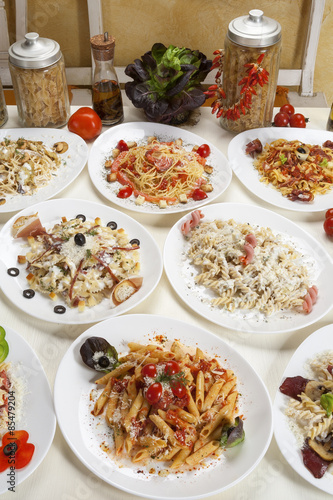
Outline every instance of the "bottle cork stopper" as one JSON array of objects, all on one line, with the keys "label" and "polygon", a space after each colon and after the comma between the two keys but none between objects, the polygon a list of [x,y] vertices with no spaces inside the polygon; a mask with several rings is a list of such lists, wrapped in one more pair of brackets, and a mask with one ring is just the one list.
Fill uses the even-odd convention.
[{"label": "bottle cork stopper", "polygon": [[94,58],[98,60],[104,60],[113,59],[114,55],[115,41],[114,37],[105,32],[104,34],[94,35],[96,36],[91,37],[90,41],[93,52]]}]

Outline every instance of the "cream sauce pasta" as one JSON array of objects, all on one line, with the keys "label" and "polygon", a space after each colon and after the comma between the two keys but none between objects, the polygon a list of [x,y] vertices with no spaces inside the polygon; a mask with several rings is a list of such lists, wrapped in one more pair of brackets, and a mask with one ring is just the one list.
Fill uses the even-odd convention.
[{"label": "cream sauce pasta", "polygon": [[238,223],[231,219],[226,221],[216,220],[212,222],[202,222],[197,226],[186,236],[190,240],[187,255],[191,263],[198,271],[194,279],[197,286],[202,286],[215,293],[211,301],[212,305],[233,312],[237,309],[246,310],[255,309],[268,316],[280,310],[303,310],[309,313],[316,300],[318,291],[311,283],[308,270],[302,259],[302,255],[279,234],[274,234],[270,228],[255,226],[245,223]]}]

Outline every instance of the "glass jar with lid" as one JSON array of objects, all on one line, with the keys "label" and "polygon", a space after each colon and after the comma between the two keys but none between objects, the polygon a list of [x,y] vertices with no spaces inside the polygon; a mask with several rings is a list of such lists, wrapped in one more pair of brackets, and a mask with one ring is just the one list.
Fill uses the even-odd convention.
[{"label": "glass jar with lid", "polygon": [[20,122],[25,127],[60,127],[66,124],[70,115],[70,108],[66,78],[64,60],[58,43],[49,39],[39,37],[38,33],[33,32],[25,34],[25,39],[14,43],[9,50],[9,65]]},{"label": "glass jar with lid", "polygon": [[3,90],[1,79],[0,80],[0,127],[4,125],[7,121],[8,117],[8,114],[5,100]]},{"label": "glass jar with lid", "polygon": [[249,129],[271,125],[278,76],[281,42],[281,27],[278,22],[263,15],[263,11],[256,9],[250,11],[248,16],[237,17],[229,25],[222,57],[223,65],[223,89],[226,97],[222,100],[224,111],[221,118],[221,126],[229,131],[237,133]]}]

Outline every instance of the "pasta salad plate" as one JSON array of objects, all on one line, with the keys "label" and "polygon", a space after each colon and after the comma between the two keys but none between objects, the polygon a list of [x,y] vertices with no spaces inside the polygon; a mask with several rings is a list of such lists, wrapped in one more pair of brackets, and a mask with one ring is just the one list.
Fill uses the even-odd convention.
[{"label": "pasta salad plate", "polygon": [[[226,190],[231,181],[232,174],[226,158],[215,146],[193,133],[180,128],[162,124],[145,122],[131,122],[116,126],[100,135],[93,144],[89,155],[88,168],[91,181],[99,192],[107,199],[113,203],[129,210],[140,212],[161,214],[183,212],[206,204],[214,200]],[[191,152],[194,146],[199,147],[198,152],[201,154]]]},{"label": "pasta salad plate", "polygon": [[[15,211],[21,210],[32,205],[43,201],[55,196],[68,186],[80,173],[86,164],[88,156],[88,147],[84,140],[77,135],[62,129],[32,128],[16,129],[0,129],[0,166],[2,186],[0,188],[0,213]],[[10,177],[6,176],[6,171],[11,171]]]},{"label": "pasta salad plate", "polygon": [[[40,464],[46,455],[52,443],[56,426],[56,420],[51,392],[44,370],[38,358],[28,343],[17,333],[7,325],[1,324],[1,352],[5,341],[8,346],[8,355],[1,365],[1,393],[4,389],[5,380],[8,380],[8,409],[6,418],[5,405],[1,405],[1,446],[4,447],[6,438],[11,442],[15,439],[20,439],[20,434],[24,434],[23,441],[27,439],[27,443],[20,443],[15,461],[16,469],[14,466],[10,467],[12,457],[8,457],[8,466],[4,469],[4,454],[1,450],[0,494],[8,491],[17,492],[16,487],[30,476]],[[22,459],[19,455],[20,448],[23,453],[29,455],[26,464],[22,463]]]},{"label": "pasta salad plate", "polygon": [[325,315],[332,307],[331,295],[333,291],[333,264],[329,255],[312,236],[286,218],[263,208],[244,204],[225,203],[210,205],[183,217],[171,228],[164,245],[164,267],[169,280],[176,293],[194,311],[212,322],[230,329],[255,333],[276,333],[296,330],[312,324]]},{"label": "pasta salad plate", "polygon": [[[149,315],[129,315],[109,319],[90,328],[74,341],[60,363],[55,381],[54,398],[58,423],[67,443],[84,465],[104,481],[126,492],[144,497],[163,500],[172,499],[198,499],[223,491],[245,478],[259,463],[268,448],[272,434],[272,418],[270,398],[264,384],[254,370],[241,355],[218,337],[203,329],[168,317]],[[185,371],[180,371],[176,377],[174,365],[180,364],[182,370],[187,368],[182,363],[177,349],[189,348],[193,354],[186,357],[186,365],[191,366],[199,351],[202,370],[212,362],[220,363],[229,375],[237,378],[237,390],[234,384],[226,401],[226,408],[230,397],[239,393],[236,406],[238,412],[244,419],[244,433],[240,443],[231,448],[220,448],[219,440],[212,443],[221,450],[194,465],[185,466],[193,461],[182,463],[175,453],[164,461],[163,446],[172,449],[171,441],[183,442],[181,457],[190,459],[193,442],[186,445],[189,435],[198,440],[193,434],[195,422],[200,422],[188,408],[191,399],[187,399],[182,409],[173,405],[174,410],[168,409],[168,403],[174,399],[167,399],[166,392],[158,402],[147,404],[147,400],[140,400],[142,391],[148,399],[148,391],[140,389],[135,399],[131,400],[131,380],[137,376],[141,378],[139,365],[127,374],[125,370],[128,362],[121,356],[134,349],[134,357],[139,360],[141,348],[150,350],[155,346],[154,358],[149,358],[159,373],[164,370],[163,390],[167,392],[166,369],[166,359],[173,367],[171,379],[177,380],[181,386]],[[118,352],[119,365],[116,369],[118,374],[122,371],[123,379],[114,378],[114,391],[121,391],[119,405],[110,418],[110,404],[104,413],[94,417],[94,399],[101,401],[103,386],[93,383],[106,373],[94,371],[85,364],[89,359],[89,351],[96,339],[109,344]],[[125,396],[129,397],[128,412],[128,432],[124,445],[117,455],[114,450],[120,438],[127,431],[120,431],[115,422],[120,422],[116,416],[125,405]],[[144,459],[139,461],[125,456],[134,454],[138,441],[154,439],[157,447],[149,457],[147,447],[140,452],[146,455]],[[189,420],[182,431],[171,430],[177,423],[170,423],[171,415],[177,414]],[[144,376],[144,383],[151,383],[154,379]],[[194,394],[195,390],[192,382],[187,390]],[[198,372],[193,364],[191,371],[196,378]],[[110,383],[116,375],[115,371],[111,371]],[[112,390],[110,402],[116,393]],[[157,425],[166,430],[166,435],[160,429]],[[176,468],[170,467],[178,460]],[[171,350],[175,357],[172,362]],[[161,456],[157,448],[161,447]],[[225,423],[222,419],[222,430]]]},{"label": "pasta salad plate", "polygon": [[132,218],[107,206],[82,200],[68,199],[58,199],[40,203],[22,211],[7,222],[0,233],[1,256],[0,263],[1,290],[14,305],[28,314],[46,321],[69,324],[81,324],[99,321],[108,317],[124,313],[141,303],[155,288],[159,281],[163,267],[161,254],[157,245],[146,229]]},{"label": "pasta salad plate", "polygon": [[[323,149],[323,144],[327,141],[332,145],[333,137],[333,133],[323,130],[276,127],[269,127],[245,131],[239,134],[230,141],[228,149],[228,158],[230,166],[243,185],[254,194],[266,202],[278,207],[290,210],[304,212],[315,212],[327,210],[327,207],[333,206],[333,194],[332,183],[328,183],[328,189],[324,194],[320,194],[321,186],[325,180],[325,168],[327,164],[331,165],[332,146],[328,150],[328,156]],[[250,154],[246,154],[246,146],[258,138],[264,150],[265,145],[284,138],[287,142],[296,141],[305,152],[305,156],[300,156],[301,160],[290,160],[292,164],[297,163],[294,173],[290,174],[283,167],[288,166],[289,162],[288,151],[277,152],[276,164],[280,163],[280,168],[270,169],[263,164],[263,169],[267,168],[267,180],[277,179],[284,191],[285,195],[271,183],[261,181],[262,176],[254,165],[258,154],[254,152],[254,159]],[[310,180],[309,175],[304,174],[308,181],[303,181],[303,185],[300,190],[298,184],[293,184],[302,169],[310,158],[316,158],[316,164],[314,171],[322,171],[323,178],[315,182],[317,188],[310,188],[314,194],[313,201],[300,201],[300,198],[307,199],[307,195],[301,191],[305,189],[304,184]],[[318,146],[314,151],[314,156],[307,156],[308,152],[314,145]],[[309,166],[304,169],[308,172]],[[299,197],[295,201],[291,199]]]},{"label": "pasta salad plate", "polygon": [[[332,391],[332,373],[327,368],[327,359],[332,359],[332,343],[333,325],[331,324],[316,331],[303,341],[291,358],[281,379],[281,387],[284,392],[277,390],[273,407],[274,435],[281,452],[291,467],[304,479],[314,486],[328,493],[333,494],[333,481],[330,462],[326,462],[315,452],[317,464],[325,468],[319,473],[313,469],[311,457],[312,452],[310,446],[304,443],[308,436],[313,447],[313,439],[323,439],[329,444],[332,434],[327,429],[332,426],[324,424],[330,419],[317,399],[309,393],[314,379],[330,386],[323,398],[319,397],[323,405],[325,399]],[[303,392],[302,402],[288,396],[285,387],[289,379],[294,380],[306,378],[304,387],[296,391],[299,395]],[[308,468],[303,460],[302,450],[307,452],[304,457],[308,459]],[[315,398],[317,403],[312,403]],[[303,419],[300,417],[303,412]]]}]

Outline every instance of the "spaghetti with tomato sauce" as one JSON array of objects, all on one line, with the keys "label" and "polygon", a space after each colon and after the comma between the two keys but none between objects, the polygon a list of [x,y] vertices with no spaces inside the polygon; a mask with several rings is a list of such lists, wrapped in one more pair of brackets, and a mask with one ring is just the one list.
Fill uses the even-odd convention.
[{"label": "spaghetti with tomato sauce", "polygon": [[161,142],[152,137],[147,143],[139,146],[132,142],[129,147],[122,139],[112,153],[113,160],[107,160],[105,166],[109,171],[106,179],[111,182],[118,181],[122,186],[116,195],[120,198],[128,198],[133,194],[136,199],[136,204],[147,202],[159,205],[162,208],[180,203],[186,203],[190,199],[197,201],[207,198],[207,192],[214,190],[207,177],[213,170],[211,166],[206,165],[206,159],[210,153],[209,145],[203,145],[198,148],[193,148],[197,150],[187,151],[182,145],[182,139],[166,142]]}]

